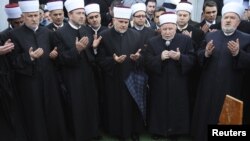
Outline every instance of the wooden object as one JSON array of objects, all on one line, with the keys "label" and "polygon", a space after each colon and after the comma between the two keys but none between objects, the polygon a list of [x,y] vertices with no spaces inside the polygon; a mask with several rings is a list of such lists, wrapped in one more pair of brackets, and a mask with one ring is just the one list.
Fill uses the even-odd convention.
[{"label": "wooden object", "polygon": [[243,101],[240,100],[236,98],[229,95],[226,95],[223,106],[220,116],[218,125],[219,124],[222,125],[242,125],[243,111]]}]

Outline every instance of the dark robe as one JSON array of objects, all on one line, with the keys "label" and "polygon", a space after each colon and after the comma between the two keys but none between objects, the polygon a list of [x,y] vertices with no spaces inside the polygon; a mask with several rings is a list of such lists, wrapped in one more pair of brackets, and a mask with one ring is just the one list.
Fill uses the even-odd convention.
[{"label": "dark robe", "polygon": [[[99,36],[101,32],[107,29],[109,29],[105,26],[101,26],[99,30],[98,29],[97,33]],[[95,32],[91,27],[87,26],[88,30],[89,30],[91,35],[93,36],[95,33]]]},{"label": "dark robe", "polygon": [[202,41],[203,41],[204,37],[204,33],[202,32],[203,31],[191,25],[188,25],[187,28],[181,30],[181,32],[178,28],[177,31],[177,33],[181,33],[186,30],[189,32],[192,32],[192,38],[191,36],[192,40],[192,43],[195,50],[196,52],[200,46]]},{"label": "dark robe", "polygon": [[[201,22],[193,26],[200,29],[207,23],[205,22],[207,21],[203,20]],[[220,22],[220,18],[216,18],[216,20],[215,24],[210,25],[209,29],[214,29],[213,26],[214,25],[218,24]],[[209,32],[209,31],[208,30],[208,32]]]},{"label": "dark robe", "polygon": [[10,27],[6,28],[5,30],[1,31],[0,35],[1,33],[1,40],[3,41],[7,41],[7,40],[9,37],[9,32],[14,29]]},{"label": "dark robe", "polygon": [[[63,112],[61,102],[61,96],[59,92],[58,84],[55,73],[55,68],[53,62],[49,57],[49,54],[54,47],[51,43],[52,43],[50,34],[52,33],[48,29],[43,27],[39,27],[37,31],[30,30],[25,24],[19,28],[17,28],[10,32],[11,39],[15,45],[15,48],[11,57],[13,67],[15,70],[15,81],[17,90],[20,97],[20,100],[24,110],[25,127],[27,128],[27,134],[30,141],[68,141],[67,136],[64,120]],[[39,47],[43,49],[44,53],[39,59],[32,61],[28,52],[29,52],[30,47],[33,47],[33,51]]]},{"label": "dark robe", "polygon": [[[103,96],[104,90],[104,83],[103,76],[102,72],[103,73],[101,68],[96,61],[93,66],[93,68],[95,79],[95,83],[97,84],[98,96],[99,112],[99,127],[102,128],[103,126],[103,111],[104,113],[103,109],[104,105],[103,103],[104,97],[103,99],[104,94]],[[98,29],[97,34],[99,38],[100,34],[100,33],[109,28],[106,28],[108,27],[102,26]],[[90,35],[93,36],[94,36],[95,32],[90,26],[87,26],[88,30],[90,31]],[[95,51],[93,50],[95,52],[94,55],[96,58],[97,52],[98,54],[97,49]]]},{"label": "dark robe", "polygon": [[195,21],[194,22],[191,18],[188,22],[189,25],[194,26],[198,24],[199,24],[199,23]]},{"label": "dark robe", "polygon": [[[244,114],[243,119],[243,123],[246,124],[250,124],[250,99],[249,95],[248,97],[249,93],[250,90],[248,85],[249,83],[250,77],[250,73],[248,72],[247,72],[243,79],[244,79],[243,86],[244,88],[243,89],[244,93],[242,98],[247,102],[244,103],[244,107],[243,109],[244,111],[243,116]],[[242,32],[250,34],[250,22],[246,20],[241,20],[241,21],[238,27],[237,26],[237,30],[241,31]],[[221,22],[220,22],[216,24],[211,26],[211,29],[216,29],[221,30]]]},{"label": "dark robe", "polygon": [[[5,55],[0,55],[0,98],[0,140],[3,141],[14,141],[15,139],[15,133],[13,129],[14,125],[12,119],[13,118],[11,114],[12,114],[11,107],[11,100],[13,97],[13,92],[11,80],[10,75],[10,67],[8,61],[6,53]],[[4,41],[3,37],[1,32],[0,41],[0,46],[4,45],[5,39]]]},{"label": "dark robe", "polygon": [[[62,27],[56,27],[54,23],[51,23],[46,26],[46,27],[52,31],[55,31],[61,28]],[[63,25],[62,28],[67,22],[67,20],[65,18],[63,21]]]},{"label": "dark robe", "polygon": [[50,24],[46,26],[46,27],[52,31],[54,31],[58,30],[58,26],[57,28],[53,23],[50,23]]},{"label": "dark robe", "polygon": [[[136,66],[136,62],[131,60],[128,56],[137,52],[137,50],[143,46],[143,44],[140,40],[140,34],[136,31],[132,29],[128,29],[125,33],[121,33],[117,32],[113,27],[101,33],[102,38],[100,46],[98,48],[98,61],[103,70],[104,76],[105,93],[104,94],[104,130],[113,136],[117,136],[122,138],[126,138],[130,137],[133,133],[141,133],[143,129],[143,119],[137,106],[135,102],[129,92],[125,84],[124,80],[129,76],[130,72],[134,71]],[[114,53],[119,56],[122,55],[127,55],[126,60],[120,64],[115,62],[113,58]]]},{"label": "dark robe", "polygon": [[[13,141],[17,140],[20,141],[26,141],[25,131],[23,126],[21,114],[22,114],[22,109],[18,100],[19,99],[16,91],[14,87],[14,83],[12,82],[15,82],[9,59],[9,53],[1,55],[0,56],[0,107],[0,140],[9,141]],[[7,28],[7,29],[0,33],[0,45],[4,45],[4,43],[8,40],[9,36],[9,32],[13,29],[11,28]]]},{"label": "dark robe", "polygon": [[[191,38],[182,34],[176,33],[175,37],[172,40],[170,46],[166,47],[164,39],[160,36],[155,37],[150,40],[146,52],[145,57],[145,61],[147,72],[149,72],[150,103],[149,104],[150,108],[149,115],[149,122],[148,124],[150,133],[160,135],[166,136],[179,135],[185,135],[189,134],[190,128],[189,102],[188,81],[188,76],[189,72],[195,63],[195,56]],[[170,59],[163,61],[161,59],[161,55],[162,51],[167,50],[172,50],[176,51],[176,47],[179,47],[181,54],[180,60],[177,61]]]},{"label": "dark robe", "polygon": [[[196,58],[195,66],[192,69],[189,76],[189,83],[188,81],[189,86],[188,88],[190,92],[190,109],[191,115],[192,117],[193,106],[194,108],[198,84],[200,76],[201,68],[199,67],[197,57]],[[205,36],[203,31],[193,26],[189,25],[184,30],[183,28],[181,32],[178,28],[177,31],[177,33],[181,33],[186,30],[189,32],[192,32],[192,43],[196,54]]]},{"label": "dark robe", "polygon": [[[70,124],[72,124],[72,130],[75,141],[89,141],[94,137],[98,136],[98,102],[97,91],[95,82],[94,77],[94,73],[92,65],[95,59],[92,52],[92,47],[89,45],[92,44],[92,36],[84,26],[77,30],[72,28],[68,23],[61,28],[55,32],[58,41],[59,57],[59,62],[63,81],[65,84],[70,99],[69,100],[71,104],[71,112],[72,120]],[[89,37],[89,44],[87,48],[79,53],[76,48],[75,44],[77,36],[79,40],[84,36]]]},{"label": "dark robe", "polygon": [[154,37],[154,36],[158,34],[152,29],[148,27],[144,27],[142,30],[138,30],[134,27],[132,28],[139,32],[142,39],[141,40],[144,44],[145,45],[146,45],[150,38]]},{"label": "dark robe", "polygon": [[[199,61],[202,67],[202,72],[198,90],[196,103],[194,111],[193,122],[193,128],[195,139],[195,141],[207,141],[207,125],[212,124],[218,124],[220,114],[226,93],[241,100],[242,88],[242,79],[245,71],[250,65],[250,36],[242,32],[238,31],[229,36],[225,36],[222,31],[217,31],[208,33],[205,38],[204,45],[198,52]],[[236,41],[237,38],[239,38],[240,48],[239,54],[237,56],[233,57],[227,46],[228,42],[232,40]],[[212,39],[215,47],[212,55],[208,58],[205,57],[205,45]]]}]

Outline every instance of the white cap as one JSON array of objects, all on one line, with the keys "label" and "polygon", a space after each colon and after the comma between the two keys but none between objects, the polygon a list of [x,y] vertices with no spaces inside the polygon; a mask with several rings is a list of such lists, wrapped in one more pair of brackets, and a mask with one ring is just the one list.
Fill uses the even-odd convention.
[{"label": "white cap", "polygon": [[223,4],[226,5],[228,3],[234,2],[238,3],[243,4],[243,0],[223,0]]},{"label": "white cap", "polygon": [[85,11],[86,15],[90,15],[88,14],[95,12],[100,13],[100,8],[99,4],[93,3],[91,4],[89,4],[85,6]]},{"label": "white cap", "polygon": [[65,7],[68,12],[72,11],[73,10],[82,8],[83,10],[84,6],[84,0],[66,0],[64,4]]},{"label": "white cap", "polygon": [[177,3],[176,11],[181,11],[179,10],[183,11],[186,11],[190,13],[191,13],[193,9],[193,5],[189,2],[186,0],[181,0],[181,1],[178,5]]},{"label": "white cap", "polygon": [[164,7],[167,12],[175,12],[177,3],[176,2],[175,0],[165,0],[162,6],[163,7]]},{"label": "white cap", "polygon": [[159,17],[160,25],[167,23],[172,23],[176,24],[177,20],[177,15],[175,13],[171,12],[167,12],[163,14]]},{"label": "white cap", "polygon": [[63,1],[59,0],[60,1],[50,1],[52,2],[48,1],[47,5],[47,9],[50,11],[61,9],[63,9]]},{"label": "white cap", "polygon": [[241,18],[243,15],[245,10],[242,4],[234,2],[230,2],[232,3],[227,3],[227,4],[223,6],[222,11],[222,16],[226,13],[231,12],[235,13]]},{"label": "white cap", "polygon": [[131,6],[132,11],[132,15],[133,15],[137,12],[139,11],[143,11],[146,12],[146,5],[143,3],[136,3]]},{"label": "white cap", "polygon": [[13,4],[9,4],[5,5],[5,12],[7,15],[8,19],[13,19],[20,18],[22,13],[22,12],[18,4],[16,3],[11,3]]},{"label": "white cap", "polygon": [[114,7],[113,11],[114,13],[114,18],[115,18],[130,19],[131,17],[132,10],[130,8],[124,7]]},{"label": "white cap", "polygon": [[26,1],[19,1],[18,3],[20,7],[22,12],[24,13],[25,12],[35,12],[39,11],[39,1],[37,0],[28,0]]}]

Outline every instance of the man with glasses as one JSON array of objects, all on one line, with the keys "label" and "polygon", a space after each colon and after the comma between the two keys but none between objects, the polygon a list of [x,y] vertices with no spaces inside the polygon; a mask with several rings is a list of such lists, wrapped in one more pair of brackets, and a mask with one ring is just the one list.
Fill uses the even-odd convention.
[{"label": "man with glasses", "polygon": [[142,41],[145,46],[147,42],[151,37],[152,37],[157,34],[156,33],[153,29],[152,29],[148,27],[147,28],[145,24],[146,22],[146,5],[143,3],[135,3],[137,4],[133,4],[131,8],[132,10],[132,24],[131,24],[133,29],[137,30],[141,35],[142,40],[140,41]]}]

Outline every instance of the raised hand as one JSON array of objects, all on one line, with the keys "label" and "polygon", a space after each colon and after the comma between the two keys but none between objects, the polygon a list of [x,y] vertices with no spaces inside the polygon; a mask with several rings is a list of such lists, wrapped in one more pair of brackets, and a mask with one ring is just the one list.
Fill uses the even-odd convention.
[{"label": "raised hand", "polygon": [[34,51],[33,52],[33,47],[30,47],[29,50],[29,54],[32,61],[39,58],[43,55],[44,52],[42,48],[38,48]]},{"label": "raised hand", "polygon": [[2,55],[6,54],[10,52],[14,49],[14,44],[10,41],[12,40],[8,39],[3,46],[0,46],[0,55]]},{"label": "raised hand", "polygon": [[55,59],[58,55],[57,48],[56,46],[50,53],[49,56],[51,59]]},{"label": "raised hand", "polygon": [[188,32],[189,31],[185,30],[181,33],[188,36],[191,38],[192,36],[192,31]]},{"label": "raised hand", "polygon": [[117,63],[121,63],[124,62],[127,56],[125,55],[117,56],[114,52],[113,57],[113,58]]},{"label": "raised hand", "polygon": [[232,55],[233,56],[237,56],[239,52],[239,40],[237,37],[236,41],[232,41],[234,40],[228,42],[227,45],[228,45],[228,49],[229,49]]},{"label": "raised hand", "polygon": [[140,57],[140,55],[141,49],[137,49],[139,50],[134,54],[130,54],[130,59],[134,60],[135,61],[139,59]]},{"label": "raised hand", "polygon": [[207,57],[207,58],[211,56],[215,47],[213,44],[213,40],[212,40],[208,42],[205,49],[205,57]]},{"label": "raised hand", "polygon": [[169,50],[169,57],[174,60],[177,60],[177,62],[180,58],[181,53],[180,52],[179,48],[177,48],[176,51],[171,50],[170,52]]},{"label": "raised hand", "polygon": [[161,60],[163,61],[170,58],[169,55],[169,51],[168,50],[164,50],[161,54]]},{"label": "raised hand", "polygon": [[78,37],[76,37],[76,43],[75,41],[76,49],[77,49],[79,53],[87,47],[89,40],[87,36],[83,36],[79,41]]},{"label": "raised hand", "polygon": [[99,36],[97,39],[97,34],[94,34],[94,39],[92,45],[94,49],[97,48],[100,43],[100,42],[102,38],[102,36]]}]

